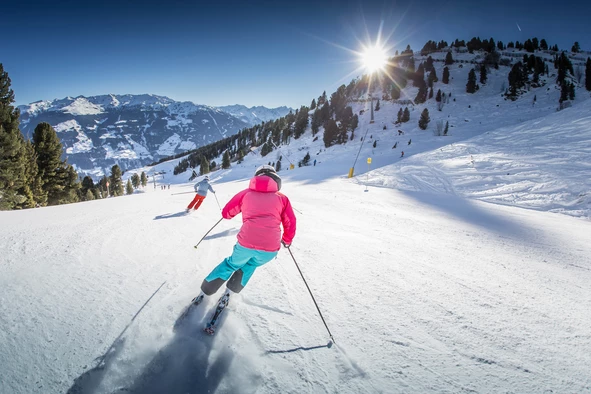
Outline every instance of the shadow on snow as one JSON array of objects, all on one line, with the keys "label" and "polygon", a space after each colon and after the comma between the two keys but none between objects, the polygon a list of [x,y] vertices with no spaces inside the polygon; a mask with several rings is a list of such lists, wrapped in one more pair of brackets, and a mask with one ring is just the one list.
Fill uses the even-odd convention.
[{"label": "shadow on snow", "polygon": [[[124,340],[119,338],[110,349],[109,353],[96,359],[103,358],[96,367],[86,372],[74,380],[74,384],[66,393],[71,394],[128,393],[215,393],[219,388],[221,382],[226,377],[234,358],[234,352],[226,346],[220,346],[220,350],[213,350],[214,344],[218,337],[209,337],[201,331],[202,321],[196,322],[193,315],[186,318],[193,322],[181,325],[168,344],[157,352],[138,374],[133,374],[123,365],[124,371],[119,371],[120,367],[115,359],[123,347]],[[126,383],[120,388],[110,387],[100,387],[104,380],[110,372],[133,376],[124,376]],[[223,392],[233,392],[238,387],[227,387],[236,385],[231,378]]]}]

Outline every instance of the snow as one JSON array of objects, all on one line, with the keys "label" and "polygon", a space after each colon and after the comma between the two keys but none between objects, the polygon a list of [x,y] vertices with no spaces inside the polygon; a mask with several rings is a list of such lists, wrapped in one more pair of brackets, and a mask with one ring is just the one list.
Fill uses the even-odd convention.
[{"label": "snow", "polygon": [[137,143],[130,147],[130,144],[120,143],[118,144],[117,149],[113,149],[113,147],[109,144],[106,143],[101,146],[105,151],[105,159],[136,159],[146,152],[139,149]]},{"label": "snow", "polygon": [[[371,125],[366,101],[354,103],[354,114],[365,108],[353,141],[326,149],[321,137],[315,142],[310,132],[262,158],[256,147],[240,164],[210,173],[215,191],[196,213],[182,213],[192,196],[191,170],[175,176],[172,171],[181,159],[124,172],[124,180],[144,170],[149,176],[149,185],[130,196],[45,208],[0,213],[0,393],[82,392],[86,393],[139,392],[297,393],[308,392],[368,393],[545,392],[576,393],[591,392],[589,369],[591,362],[591,250],[588,245],[591,232],[590,170],[591,108],[588,94],[579,89],[573,107],[557,112],[558,91],[540,88],[509,104],[497,92],[503,76],[492,71],[490,82],[473,97],[463,93],[469,67],[451,69],[455,83],[438,86],[456,98],[439,112],[431,101],[411,108],[411,122],[393,126],[399,105],[384,100]],[[195,250],[194,246],[220,218],[219,206],[245,188],[256,166],[282,158],[283,191],[296,210],[298,230],[291,250],[337,343],[328,349],[329,337],[289,252],[282,248],[276,260],[258,269],[243,292],[232,297],[216,337],[207,337],[200,332],[218,297],[210,297],[191,319],[188,327],[174,334],[172,325],[212,268],[231,253],[242,218],[221,221]],[[417,128],[418,115],[428,106],[432,119],[426,132]],[[434,137],[436,120],[450,121],[450,136]],[[308,151],[317,166],[297,167]],[[360,151],[353,179],[345,177]],[[168,149],[187,142],[170,140]],[[160,190],[159,184],[171,184],[170,190]],[[295,170],[285,170],[293,161]]]},{"label": "snow", "polygon": [[38,114],[39,113],[46,111],[51,107],[52,103],[52,101],[45,100],[41,100],[30,104],[28,106],[21,108],[21,112],[29,114],[30,116],[34,116]]},{"label": "snow", "polygon": [[197,148],[197,146],[194,142],[190,141],[182,141],[179,146],[178,149],[183,151],[187,151],[192,150]]},{"label": "snow", "polygon": [[93,148],[93,143],[91,139],[85,134],[80,124],[75,120],[70,120],[57,124],[53,129],[58,133],[73,130],[77,132],[77,142],[71,147],[66,148],[66,154],[72,154],[81,153],[91,151]]},{"label": "snow", "polygon": [[159,147],[157,151],[158,154],[164,156],[170,156],[174,154],[176,149],[181,142],[181,137],[176,133],[172,135],[163,142]]},{"label": "snow", "polygon": [[103,108],[90,102],[87,98],[83,97],[78,97],[70,104],[62,108],[62,111],[76,116],[81,115],[94,115],[99,114],[104,112]]},{"label": "snow", "polygon": [[127,141],[132,147],[135,153],[134,159],[135,158],[152,158],[152,156],[148,149],[147,149],[140,143],[135,141],[131,136],[132,135],[124,135],[124,136]]},{"label": "snow", "polygon": [[249,108],[243,105],[236,105],[218,107],[218,109],[228,113],[238,118],[251,125],[260,124],[263,120],[265,122],[277,119],[288,114],[293,109],[286,107],[268,108],[261,106],[257,106]]},{"label": "snow", "polygon": [[192,123],[193,122],[192,120],[182,116],[178,116],[174,119],[166,118],[165,119],[167,122],[167,128],[177,127],[181,126],[179,127],[185,126]]}]

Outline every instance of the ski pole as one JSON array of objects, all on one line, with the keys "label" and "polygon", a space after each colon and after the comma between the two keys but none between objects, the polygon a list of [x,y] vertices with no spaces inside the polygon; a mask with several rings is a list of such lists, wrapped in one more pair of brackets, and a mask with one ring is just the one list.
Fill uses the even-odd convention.
[{"label": "ski pole", "polygon": [[113,342],[107,351],[100,357],[100,361],[97,363],[97,367],[101,365],[104,361],[108,355],[111,350],[115,347],[119,340],[124,334],[129,327],[144,308],[149,302],[160,290],[166,282],[165,280],[157,289],[147,300],[136,313],[131,320],[119,335]]},{"label": "ski pole", "polygon": [[218,205],[218,206],[220,209],[221,211],[222,209],[217,198],[216,192],[215,194],[214,192],[214,196]]},{"label": "ski pole", "polygon": [[310,294],[318,312],[327,330],[332,341],[328,344],[329,349],[332,345],[332,343],[336,343],[331,333],[323,316],[313,295],[311,290],[306,281],[300,268],[291,251],[290,247],[287,247],[288,250],[301,276]]},{"label": "ski pole", "polygon": [[216,222],[213,227],[209,229],[206,233],[199,241],[195,246],[194,244],[194,247],[196,250],[199,245],[212,230],[223,220],[223,217],[219,219],[218,222]]}]

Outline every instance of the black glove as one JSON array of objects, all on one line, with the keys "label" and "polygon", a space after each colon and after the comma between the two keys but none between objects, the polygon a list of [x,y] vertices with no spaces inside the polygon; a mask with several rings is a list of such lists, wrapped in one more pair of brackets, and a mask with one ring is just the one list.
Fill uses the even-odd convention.
[{"label": "black glove", "polygon": [[287,243],[283,240],[281,241],[282,245],[286,248],[289,248],[291,245],[291,243]]}]

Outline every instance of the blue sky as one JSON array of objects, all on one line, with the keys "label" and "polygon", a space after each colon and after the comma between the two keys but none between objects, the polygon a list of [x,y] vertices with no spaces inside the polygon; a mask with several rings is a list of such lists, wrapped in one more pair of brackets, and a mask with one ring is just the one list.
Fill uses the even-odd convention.
[{"label": "blue sky", "polygon": [[588,22],[591,6],[590,1],[564,1],[550,7],[539,1],[350,1],[287,2],[275,1],[225,1],[218,4],[176,0],[158,1],[104,1],[87,4],[83,1],[32,1],[22,0],[3,6],[3,30],[8,32],[9,42],[3,42],[0,60],[9,74],[18,105],[40,100],[82,95],[150,93],[167,96],[173,99],[217,106],[234,104],[299,107],[325,91],[329,94],[341,84],[351,80],[360,64],[353,51],[360,51],[362,43],[374,41],[382,25],[382,36],[389,36],[388,46],[401,51],[408,43],[416,51],[428,40],[469,39],[474,36],[506,42],[536,37],[570,50],[574,41],[579,41],[583,50],[591,50],[591,28]]}]

